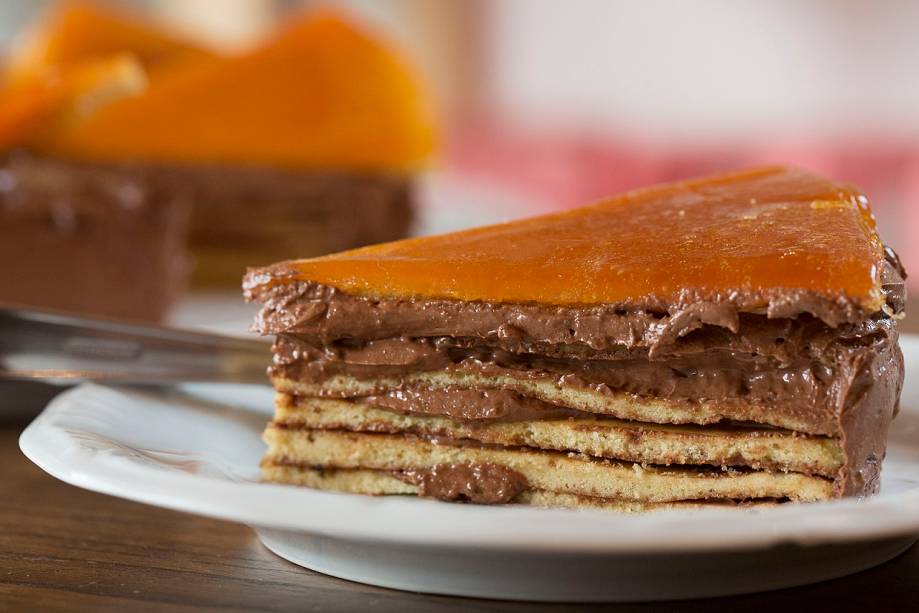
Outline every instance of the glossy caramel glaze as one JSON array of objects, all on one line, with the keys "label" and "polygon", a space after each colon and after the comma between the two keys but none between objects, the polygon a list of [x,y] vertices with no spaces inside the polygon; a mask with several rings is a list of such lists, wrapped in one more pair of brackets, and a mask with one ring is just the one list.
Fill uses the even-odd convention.
[{"label": "glossy caramel glaze", "polygon": [[303,280],[334,287],[359,296],[387,298],[437,298],[473,301],[574,305],[619,304],[643,307],[703,300],[740,302],[744,308],[766,307],[793,290],[823,300],[850,303],[868,313],[882,308],[879,271],[885,256],[866,197],[852,188],[794,168],[770,167],[636,191],[575,210],[448,234],[393,242],[313,259],[294,261],[250,273],[247,280],[249,288]]},{"label": "glossy caramel glaze", "polygon": [[29,27],[18,35],[4,58],[3,79],[7,86],[19,86],[39,80],[55,78],[58,72],[80,63],[96,61],[124,54],[131,54],[147,70],[155,70],[175,63],[212,57],[210,52],[176,35],[167,29],[158,27],[142,16],[123,11],[109,3],[80,0],[68,0],[54,3]]},{"label": "glossy caramel glaze", "polygon": [[143,88],[146,80],[143,68],[132,54],[125,53],[73,63],[55,70],[52,76],[20,82],[0,90],[0,150],[6,150],[21,146],[41,135],[50,133],[75,121],[95,107],[101,107],[117,99],[134,95]]},{"label": "glossy caramel glaze", "polygon": [[71,126],[44,136],[31,144],[35,150],[60,157],[94,161],[134,160],[169,163],[241,164],[303,169],[411,170],[425,163],[434,145],[433,119],[419,84],[402,58],[375,35],[335,13],[322,11],[308,13],[285,27],[263,45],[247,54],[204,61],[182,62],[152,74],[142,94],[119,99]]}]

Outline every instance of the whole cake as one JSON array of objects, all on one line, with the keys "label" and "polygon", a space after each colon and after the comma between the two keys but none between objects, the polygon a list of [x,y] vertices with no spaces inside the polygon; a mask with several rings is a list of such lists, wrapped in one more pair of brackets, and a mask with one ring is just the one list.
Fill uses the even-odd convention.
[{"label": "whole cake", "polygon": [[246,297],[263,305],[253,328],[276,337],[270,376],[277,392],[275,417],[263,435],[268,446],[261,468],[267,481],[368,494],[409,494],[475,502],[598,507],[625,510],[708,504],[769,504],[868,495],[877,491],[888,426],[896,412],[903,379],[903,358],[897,343],[897,321],[904,311],[904,273],[893,251],[881,244],[866,197],[851,187],[793,168],[769,167],[640,190],[571,211],[443,235],[405,240],[308,260],[289,261],[249,270],[244,282]]}]

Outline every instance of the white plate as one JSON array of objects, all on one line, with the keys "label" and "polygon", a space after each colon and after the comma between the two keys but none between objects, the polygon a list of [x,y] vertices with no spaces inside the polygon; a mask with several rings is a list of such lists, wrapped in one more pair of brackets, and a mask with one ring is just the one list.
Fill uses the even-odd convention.
[{"label": "white plate", "polygon": [[[25,454],[47,472],[70,484],[141,502],[254,525],[266,546],[287,559],[322,572],[366,583],[433,593],[534,600],[643,600],[731,594],[804,584],[862,570],[891,558],[908,547],[919,533],[919,373],[908,373],[901,413],[892,427],[880,494],[868,500],[792,505],[764,510],[667,511],[635,516],[596,511],[474,506],[398,497],[375,498],[259,483],[258,462],[264,448],[259,435],[271,413],[272,391],[258,386],[187,386],[174,390],[106,387],[88,384],[60,395],[24,432],[19,443]],[[919,364],[919,336],[901,340],[908,364]]]}]

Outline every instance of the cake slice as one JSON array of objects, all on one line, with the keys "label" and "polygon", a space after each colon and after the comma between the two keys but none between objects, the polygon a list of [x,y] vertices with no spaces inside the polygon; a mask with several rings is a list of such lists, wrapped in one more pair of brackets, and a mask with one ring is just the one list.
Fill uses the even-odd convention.
[{"label": "cake slice", "polygon": [[903,311],[905,274],[895,254],[881,243],[866,198],[853,188],[792,168],[770,167],[636,191],[576,210],[444,235],[405,240],[322,257],[249,270],[244,282],[247,299],[263,303],[253,328],[276,337],[270,376],[276,391],[276,414],[263,436],[268,446],[261,468],[267,481],[370,494],[410,494],[476,502],[598,507],[628,511],[685,506],[816,501],[876,493],[889,422],[896,413],[903,376],[902,355],[897,344],[897,321]]},{"label": "cake slice", "polygon": [[[100,2],[56,2],[9,48],[0,76],[0,244],[11,243],[3,253],[20,253],[33,241],[40,254],[0,277],[0,300],[135,319],[161,319],[191,277],[195,285],[235,287],[244,266],[333,252],[406,236],[412,227],[417,179],[432,153],[435,138],[433,120],[421,85],[408,63],[384,37],[345,15],[324,9],[289,16],[281,27],[247,52],[226,55],[181,38],[149,16],[133,15]],[[153,267],[137,276],[136,261],[161,257],[145,248],[170,243],[169,271]],[[109,309],[103,300],[129,286],[139,288],[132,303]],[[165,284],[170,284],[149,315],[144,304]],[[60,266],[56,293],[40,288]]]}]

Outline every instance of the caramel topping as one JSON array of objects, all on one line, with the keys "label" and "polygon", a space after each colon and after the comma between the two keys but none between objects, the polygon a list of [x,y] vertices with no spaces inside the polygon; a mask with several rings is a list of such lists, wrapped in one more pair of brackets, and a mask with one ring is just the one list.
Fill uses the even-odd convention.
[{"label": "caramel topping", "polygon": [[774,307],[779,291],[800,290],[831,301],[852,301],[869,313],[882,307],[879,269],[885,257],[866,198],[854,189],[793,168],[769,167],[631,192],[579,209],[455,233],[397,241],[318,258],[290,262],[248,275],[249,289],[305,279],[361,296],[379,298],[437,298],[473,301],[583,305],[606,304],[676,304],[701,300],[741,301],[745,307]]},{"label": "caramel topping", "polygon": [[81,120],[83,116],[117,99],[135,94],[145,86],[146,78],[143,69],[133,55],[118,54],[78,62],[59,68],[52,77],[19,82],[7,88],[0,96],[0,149],[6,149],[25,144]]},{"label": "caramel topping", "polygon": [[130,159],[163,162],[260,164],[298,168],[409,168],[422,164],[432,149],[433,127],[418,85],[399,57],[373,37],[330,13],[308,15],[250,54],[199,62],[184,62],[153,73],[143,94],[112,103],[71,129],[58,132],[39,144],[40,151],[66,157],[104,161]]},{"label": "caramel topping", "polygon": [[87,2],[70,1],[57,3],[36,22],[12,48],[5,59],[5,78],[7,85],[17,85],[43,78],[48,74],[75,64],[114,55],[130,53],[147,69],[177,61],[210,56],[208,52],[162,29],[151,27],[139,17],[130,15],[103,4]]}]

